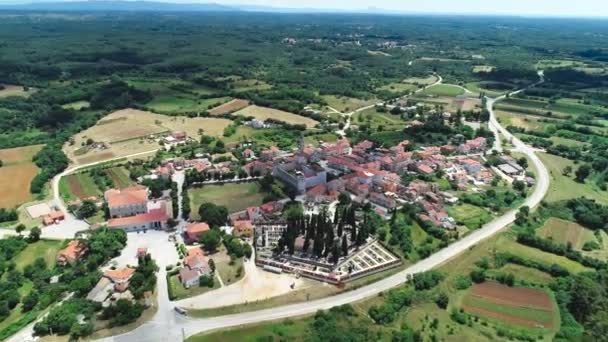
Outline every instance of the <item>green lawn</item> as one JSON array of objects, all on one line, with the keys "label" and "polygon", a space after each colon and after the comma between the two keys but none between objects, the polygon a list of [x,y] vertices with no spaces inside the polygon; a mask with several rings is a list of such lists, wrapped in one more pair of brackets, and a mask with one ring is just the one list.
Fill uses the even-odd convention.
[{"label": "green lawn", "polygon": [[167,284],[169,288],[168,290],[172,295],[172,300],[178,300],[195,296],[220,288],[220,284],[216,277],[214,280],[214,286],[211,288],[207,287],[195,286],[187,289],[183,287],[179,279],[179,275],[178,274],[170,276]]},{"label": "green lawn", "polygon": [[59,190],[60,196],[65,203],[75,200],[76,198],[77,197],[72,194],[69,184],[67,182],[67,177],[62,177],[59,182]]},{"label": "green lawn", "polygon": [[75,175],[70,175],[67,177],[76,177],[81,186],[84,193],[85,197],[96,196],[100,195],[101,193],[94,180],[89,173],[83,172],[84,173],[79,173]]},{"label": "green lawn", "polygon": [[418,88],[417,86],[413,84],[403,83],[394,82],[383,86],[376,88],[376,91],[386,91],[394,93],[404,93],[410,91],[416,90]]},{"label": "green lawn", "polygon": [[448,208],[448,212],[450,216],[454,218],[458,224],[463,225],[470,229],[478,229],[484,224],[488,222],[492,219],[492,215],[485,209],[469,204],[462,204],[454,206]]},{"label": "green lawn", "polygon": [[327,142],[333,142],[337,141],[338,137],[336,134],[332,133],[326,133],[324,134],[317,134],[304,137],[304,141],[306,144],[310,144],[314,146],[318,146],[320,141]]},{"label": "green lawn", "polygon": [[198,188],[189,189],[189,195],[191,199],[192,214],[191,215],[193,219],[200,219],[197,211],[200,205],[205,202],[214,203],[218,205],[222,205],[227,207],[230,213],[240,211],[252,206],[258,206],[263,204],[263,195],[260,191],[260,185],[256,182],[250,183],[231,184],[217,185],[208,185]]},{"label": "green lawn", "polygon": [[598,189],[590,180],[583,184],[576,182],[573,178],[574,172],[568,177],[563,175],[562,172],[566,166],[571,166],[575,171],[579,165],[575,165],[574,162],[568,159],[545,153],[539,153],[540,158],[549,170],[551,178],[551,182],[549,190],[545,200],[549,202],[553,202],[578,197],[585,197],[593,199],[602,204],[608,204],[608,192]]},{"label": "green lawn", "polygon": [[51,268],[56,264],[56,255],[63,245],[63,241],[53,240],[41,240],[34,243],[30,244],[13,259],[18,269],[22,269],[26,266],[34,262],[35,259],[42,257]]},{"label": "green lawn", "polygon": [[401,119],[400,115],[394,115],[387,112],[381,112],[375,109],[377,108],[372,108],[364,111],[358,112],[353,115],[351,119],[351,124],[356,125],[369,124],[371,127],[376,128],[379,126],[382,126],[386,129],[402,129],[406,126],[407,122]]},{"label": "green lawn", "polygon": [[441,96],[450,96],[454,97],[455,96],[464,94],[465,92],[463,88],[454,85],[446,84],[439,84],[430,87],[424,90],[423,93],[428,95]]}]

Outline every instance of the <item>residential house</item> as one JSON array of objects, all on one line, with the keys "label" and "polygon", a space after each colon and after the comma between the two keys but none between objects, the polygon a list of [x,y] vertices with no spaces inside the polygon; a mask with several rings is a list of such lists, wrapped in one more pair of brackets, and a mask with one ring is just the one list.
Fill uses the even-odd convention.
[{"label": "residential house", "polygon": [[135,269],[130,267],[126,267],[121,269],[111,270],[104,272],[103,276],[111,280],[114,285],[114,290],[118,292],[124,292],[128,289],[129,281],[134,273],[135,273]]},{"label": "residential house", "polygon": [[87,246],[79,240],[72,240],[67,246],[67,247],[62,250],[58,253],[57,260],[57,264],[61,266],[71,265],[82,258],[88,250]]},{"label": "residential house", "polygon": [[254,227],[251,221],[249,220],[241,220],[234,222],[234,224],[233,235],[240,238],[252,238],[253,236],[254,231]]},{"label": "residential house", "polygon": [[210,228],[208,224],[204,222],[192,222],[194,223],[189,223],[186,227],[186,231],[185,233],[187,240],[191,243],[199,241],[202,235],[210,230]]},{"label": "residential house", "polygon": [[111,218],[130,216],[147,212],[148,192],[147,188],[140,186],[135,186],[120,190],[116,189],[112,189],[108,190],[104,193],[104,197],[108,205],[109,213]]}]

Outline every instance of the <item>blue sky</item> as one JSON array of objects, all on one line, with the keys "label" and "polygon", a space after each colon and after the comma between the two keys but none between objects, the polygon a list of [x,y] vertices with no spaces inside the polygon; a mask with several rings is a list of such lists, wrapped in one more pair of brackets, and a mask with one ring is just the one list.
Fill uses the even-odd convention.
[{"label": "blue sky", "polygon": [[[366,10],[372,8],[397,11],[407,13],[473,14],[529,15],[534,16],[575,16],[598,17],[608,17],[608,0],[578,0],[574,1],[566,0],[149,0],[153,1],[185,3],[216,3],[230,5],[256,5],[289,8],[303,8],[337,10]],[[0,4],[7,3],[54,2],[61,1],[84,1],[82,0],[0,0]]]}]

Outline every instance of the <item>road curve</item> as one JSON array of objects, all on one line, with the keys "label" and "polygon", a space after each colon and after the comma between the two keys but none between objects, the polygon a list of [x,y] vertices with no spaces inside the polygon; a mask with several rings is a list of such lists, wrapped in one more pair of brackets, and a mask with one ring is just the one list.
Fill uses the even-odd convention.
[{"label": "road curve", "polygon": [[[153,320],[128,333],[104,339],[104,341],[164,341],[174,339],[182,339],[198,333],[231,327],[299,316],[314,313],[319,310],[325,310],[335,306],[351,303],[371,297],[405,283],[411,275],[438,267],[466,250],[491,237],[508,227],[515,219],[518,210],[514,209],[484,226],[471,234],[396,274],[358,289],[330,297],[317,300],[250,312],[201,319],[184,317],[174,314],[170,319],[163,321]],[[534,150],[512,135],[496,121],[493,109],[493,104],[503,98],[487,100],[487,108],[490,113],[490,125],[507,138],[512,140],[512,144],[521,152],[527,155],[536,169],[537,183],[532,193],[522,204],[533,208],[540,204],[549,189],[549,174],[543,163],[536,155]]]}]

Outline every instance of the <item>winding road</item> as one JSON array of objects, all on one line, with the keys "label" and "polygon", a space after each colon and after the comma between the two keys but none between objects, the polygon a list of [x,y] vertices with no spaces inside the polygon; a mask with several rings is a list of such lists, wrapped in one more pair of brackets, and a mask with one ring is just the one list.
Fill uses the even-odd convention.
[{"label": "winding road", "polygon": [[[208,318],[191,318],[182,316],[172,312],[165,312],[173,308],[159,308],[159,311],[151,321],[128,333],[104,339],[104,341],[163,341],[180,340],[198,333],[231,327],[299,316],[310,314],[333,307],[354,302],[375,296],[382,292],[405,283],[413,274],[430,270],[439,266],[486,239],[491,237],[505,229],[515,220],[517,210],[515,209],[485,225],[480,229],[423,260],[394,275],[352,291],[347,292],[334,296],[317,300],[256,311]],[[540,204],[549,189],[549,173],[544,165],[535,153],[536,151],[508,132],[496,119],[493,109],[493,105],[506,97],[501,97],[496,99],[487,99],[486,103],[490,116],[490,127],[496,136],[496,140],[500,140],[499,133],[511,141],[516,150],[526,155],[534,166],[537,174],[537,184],[532,193],[523,204],[533,208]],[[540,76],[543,83],[542,72]],[[502,150],[499,142],[498,147]]]}]

